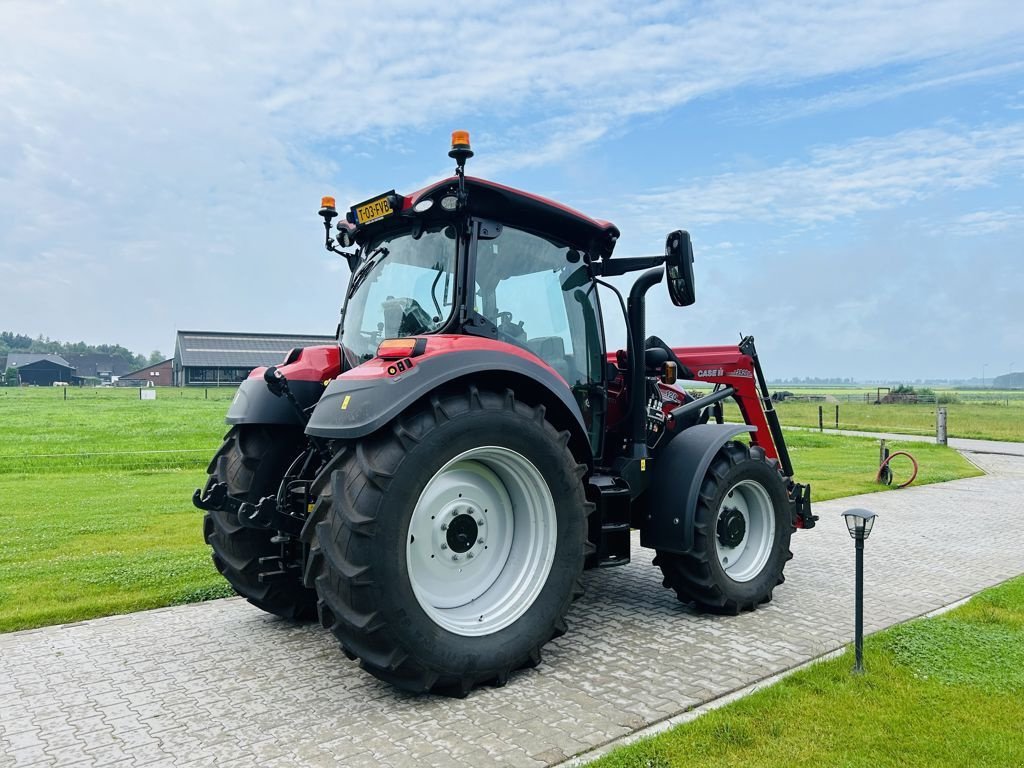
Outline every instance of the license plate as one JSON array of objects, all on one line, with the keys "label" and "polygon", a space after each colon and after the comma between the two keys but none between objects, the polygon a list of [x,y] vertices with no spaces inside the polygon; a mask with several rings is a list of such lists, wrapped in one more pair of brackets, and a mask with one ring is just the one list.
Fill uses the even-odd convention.
[{"label": "license plate", "polygon": [[393,210],[387,195],[356,206],[355,205],[356,224],[366,224],[380,219],[392,214]]}]

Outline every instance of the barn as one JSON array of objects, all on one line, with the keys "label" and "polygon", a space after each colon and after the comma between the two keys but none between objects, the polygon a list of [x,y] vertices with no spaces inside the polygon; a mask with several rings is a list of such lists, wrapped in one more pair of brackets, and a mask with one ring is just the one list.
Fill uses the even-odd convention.
[{"label": "barn", "polygon": [[173,358],[144,368],[121,375],[118,379],[118,384],[129,386],[173,386]]},{"label": "barn", "polygon": [[337,342],[334,336],[267,334],[203,331],[178,331],[172,363],[174,384],[178,386],[216,386],[226,384],[235,385],[246,379],[255,367],[281,364],[292,348],[333,344]]},{"label": "barn", "polygon": [[19,380],[22,385],[51,386],[58,382],[71,383],[75,375],[75,368],[62,357],[56,354],[24,353],[11,352],[8,356],[6,366],[17,370]]}]

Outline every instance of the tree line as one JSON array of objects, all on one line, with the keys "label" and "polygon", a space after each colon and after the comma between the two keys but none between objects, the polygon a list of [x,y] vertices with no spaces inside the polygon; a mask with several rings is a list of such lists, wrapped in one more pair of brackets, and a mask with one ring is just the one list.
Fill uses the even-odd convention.
[{"label": "tree line", "polygon": [[121,359],[135,368],[140,368],[158,363],[166,359],[159,350],[153,350],[148,357],[134,352],[118,344],[109,344],[91,345],[84,342],[61,342],[41,335],[35,338],[22,334],[3,330],[0,334],[0,356],[4,356],[12,352],[66,355],[78,355],[99,354]]}]

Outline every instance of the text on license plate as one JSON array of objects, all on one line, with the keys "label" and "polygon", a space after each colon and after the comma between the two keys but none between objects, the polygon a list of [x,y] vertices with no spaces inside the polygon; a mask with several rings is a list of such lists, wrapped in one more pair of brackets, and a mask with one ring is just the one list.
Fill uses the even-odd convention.
[{"label": "text on license plate", "polygon": [[382,197],[357,207],[356,210],[356,216],[359,224],[364,224],[384,217],[391,214],[393,210],[387,197]]}]

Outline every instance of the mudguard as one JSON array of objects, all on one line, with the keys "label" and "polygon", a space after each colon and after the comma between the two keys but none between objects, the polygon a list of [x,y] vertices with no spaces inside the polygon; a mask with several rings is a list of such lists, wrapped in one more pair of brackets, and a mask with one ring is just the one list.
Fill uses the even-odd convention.
[{"label": "mudguard", "polygon": [[[258,368],[259,375],[244,381],[240,386],[229,408],[225,421],[229,425],[246,424],[270,424],[302,426],[302,422],[297,412],[285,397],[277,397],[269,391],[262,377],[263,368]],[[314,405],[324,390],[323,382],[289,381],[289,388],[304,409]]]},{"label": "mudguard", "polygon": [[543,361],[518,347],[503,342],[464,336],[430,336],[425,354],[400,360],[376,358],[344,373],[330,383],[313,412],[305,433],[317,437],[337,439],[359,438],[378,430],[415,402],[448,382],[474,374],[486,374],[490,382],[502,383],[515,390],[517,381],[543,390],[547,400],[566,412],[582,434],[587,432],[581,411],[566,381]]},{"label": "mudguard", "polygon": [[646,494],[646,512],[641,529],[641,543],[644,547],[682,554],[693,546],[693,528],[700,486],[713,459],[723,445],[738,434],[757,431],[754,426],[733,424],[702,424],[685,429],[668,443],[653,464],[653,476]]},{"label": "mudguard", "polygon": [[[303,409],[311,408],[323,394],[326,383],[337,375],[341,369],[340,347],[326,346],[293,350],[278,369],[288,379],[289,389]],[[285,397],[277,397],[269,391],[263,378],[266,367],[260,367],[253,370],[248,378],[240,386],[230,406],[225,421],[229,424],[271,424],[303,426],[303,422],[294,408]]]}]

